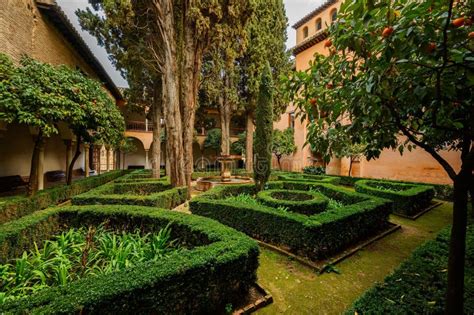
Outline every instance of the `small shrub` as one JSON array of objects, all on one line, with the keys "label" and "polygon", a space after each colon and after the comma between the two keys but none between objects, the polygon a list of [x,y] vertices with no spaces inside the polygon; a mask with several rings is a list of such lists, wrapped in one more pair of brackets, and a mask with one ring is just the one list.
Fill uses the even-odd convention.
[{"label": "small shrub", "polygon": [[322,175],[326,174],[326,168],[322,166],[308,166],[303,168],[303,173],[313,175]]},{"label": "small shrub", "polygon": [[226,198],[226,201],[230,202],[239,203],[244,203],[254,205],[258,205],[258,201],[252,196],[247,194],[239,194],[239,195]]}]

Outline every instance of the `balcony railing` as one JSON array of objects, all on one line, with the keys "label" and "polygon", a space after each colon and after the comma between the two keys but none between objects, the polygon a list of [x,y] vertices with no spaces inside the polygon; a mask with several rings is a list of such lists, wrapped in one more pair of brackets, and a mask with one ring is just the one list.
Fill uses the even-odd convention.
[{"label": "balcony railing", "polygon": [[[245,131],[245,128],[230,128],[230,136],[235,137],[237,136]],[[196,129],[198,137],[199,136],[206,136],[209,130],[208,130],[204,128],[198,128],[200,129]]]},{"label": "balcony railing", "polygon": [[153,132],[153,127],[149,122],[145,121],[127,121],[126,124],[126,130],[131,131]]},{"label": "balcony railing", "polygon": [[[151,123],[146,121],[127,121],[126,124],[126,130],[129,131],[152,132],[153,131],[153,127]],[[230,136],[235,137],[245,131],[245,128],[230,128]],[[196,129],[198,137],[199,136],[206,136],[209,130],[207,130],[203,128]]]}]

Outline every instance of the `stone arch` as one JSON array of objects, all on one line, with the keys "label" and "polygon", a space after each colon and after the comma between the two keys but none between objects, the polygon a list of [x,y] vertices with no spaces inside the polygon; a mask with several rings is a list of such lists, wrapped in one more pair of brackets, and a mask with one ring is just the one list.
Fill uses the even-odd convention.
[{"label": "stone arch", "polygon": [[146,150],[143,142],[139,138],[135,137],[128,136],[127,138],[132,140],[134,145],[136,149],[134,152],[128,152],[123,154],[122,165],[123,169],[136,168],[147,168],[147,150]]}]

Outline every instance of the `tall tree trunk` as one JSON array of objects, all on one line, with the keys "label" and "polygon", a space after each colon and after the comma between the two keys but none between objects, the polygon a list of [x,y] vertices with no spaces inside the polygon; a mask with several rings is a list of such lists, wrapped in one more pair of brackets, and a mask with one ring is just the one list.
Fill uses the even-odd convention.
[{"label": "tall tree trunk", "polygon": [[29,181],[28,184],[28,196],[33,196],[38,190],[38,171],[39,155],[41,150],[44,145],[44,139],[42,131],[40,129],[39,133],[36,138],[31,161]]},{"label": "tall tree trunk", "polygon": [[161,76],[162,82],[163,106],[163,115],[166,127],[166,154],[169,161],[168,166],[168,176],[173,187],[186,185],[183,141],[183,133],[182,114],[180,110],[180,83],[179,85],[180,72],[178,66],[179,59],[177,48],[177,35],[175,31],[176,23],[174,16],[174,2],[171,0],[163,0],[143,1],[137,1],[137,3],[144,5],[155,14],[152,20],[154,31],[154,35],[146,39],[151,54],[156,64],[157,69]]},{"label": "tall tree trunk", "polygon": [[247,116],[246,129],[246,151],[245,155],[246,169],[249,173],[253,172],[253,137],[254,129],[253,118],[253,114],[248,112]]},{"label": "tall tree trunk", "polygon": [[280,172],[282,170],[281,161],[282,156],[281,155],[277,155],[277,159],[278,165]]},{"label": "tall tree trunk", "polygon": [[221,128],[221,155],[230,155],[230,129],[231,111],[230,104],[227,103],[225,96],[219,98],[219,109]]},{"label": "tall tree trunk", "polygon": [[166,176],[169,176],[170,172],[170,161],[167,155],[165,157],[165,170]]},{"label": "tall tree trunk", "polygon": [[[81,153],[80,149],[81,141],[81,137],[77,137],[76,151],[68,167],[67,178],[66,183],[67,181],[67,185],[71,185],[72,183],[72,175],[74,167],[75,164]],[[85,167],[89,167],[89,165],[85,165]]]},{"label": "tall tree trunk", "polygon": [[449,251],[448,270],[447,296],[445,314],[463,314],[464,310],[464,277],[467,222],[467,216],[468,194],[474,184],[474,180],[472,172],[474,171],[474,151],[472,151],[463,158],[461,170],[454,180],[454,193],[453,216],[453,221],[452,225]]},{"label": "tall tree trunk", "polygon": [[158,82],[154,85],[153,106],[152,112],[153,114],[153,137],[152,166],[152,177],[158,179],[160,178],[161,166],[161,105],[162,101],[160,87],[161,89],[160,83]]},{"label": "tall tree trunk", "polygon": [[354,158],[350,157],[350,162],[348,174],[349,178],[351,176],[353,164],[353,159]]},{"label": "tall tree trunk", "polygon": [[194,136],[195,114],[197,106],[197,97],[199,89],[200,77],[203,54],[202,43],[198,41],[199,35],[189,30],[195,30],[197,33],[196,27],[187,24],[194,22],[184,21],[184,37],[183,58],[184,62],[182,70],[181,82],[182,86],[182,100],[181,107],[183,111],[183,126],[184,130],[183,137],[184,156],[186,185],[188,188],[188,200],[191,196],[191,185],[193,169],[193,146]]},{"label": "tall tree trunk", "polygon": [[173,187],[177,187],[186,185],[183,139],[183,131],[181,121],[181,117],[179,105],[179,91],[176,79],[176,72],[170,70],[165,76],[163,93],[165,101],[164,112],[164,116],[165,120],[167,137],[166,144],[167,157],[170,162],[168,166],[169,173],[167,174]]}]

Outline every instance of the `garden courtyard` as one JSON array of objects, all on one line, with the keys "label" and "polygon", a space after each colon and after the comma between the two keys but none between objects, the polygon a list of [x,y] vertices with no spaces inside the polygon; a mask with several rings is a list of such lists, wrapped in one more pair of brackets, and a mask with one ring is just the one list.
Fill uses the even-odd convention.
[{"label": "garden courtyard", "polygon": [[[6,312],[73,312],[79,308],[109,312],[131,310],[149,311],[159,309],[166,313],[172,308],[179,313],[209,312],[273,314],[277,313],[310,314],[317,310],[320,314],[405,312],[438,313],[443,311],[444,293],[441,284],[446,279],[448,226],[452,220],[452,202],[433,198],[449,199],[449,187],[413,184],[404,191],[412,191],[415,185],[418,191],[404,196],[413,200],[407,207],[413,207],[422,194],[429,190],[428,205],[416,212],[422,215],[415,218],[394,212],[394,202],[371,195],[357,193],[354,188],[362,180],[367,184],[404,185],[408,184],[274,171],[265,189],[255,196],[253,184],[218,186],[206,192],[198,191],[194,180],[191,200],[186,202],[186,189],[173,189],[165,178],[153,179],[150,171],[117,171],[77,181],[72,187],[62,186],[47,189],[30,198],[19,196],[1,197],[2,221],[0,235],[2,242],[2,310]],[[466,297],[472,294],[474,266],[474,232],[468,227],[466,266]],[[319,201],[326,198],[326,210],[308,204],[305,194]],[[284,202],[287,206],[268,205],[268,196],[273,196],[273,202]],[[216,172],[200,172],[193,177],[213,176]],[[465,308],[470,311],[474,306],[467,298]],[[377,187],[379,193],[388,194],[390,190]],[[129,300],[124,304],[119,302],[125,295]],[[22,297],[29,292],[38,292],[28,297]],[[285,191],[299,197],[289,198]],[[235,228],[229,229],[217,221]],[[399,188],[391,193],[401,194]],[[264,192],[264,200],[257,198]]]},{"label": "garden courtyard", "polygon": [[[474,314],[474,6],[472,1],[359,0],[318,0],[310,10],[289,0],[189,1],[182,0],[124,1],[108,0],[12,0],[0,9],[0,124],[0,314],[14,314]],[[288,46],[288,28],[291,21],[295,37]]]}]

